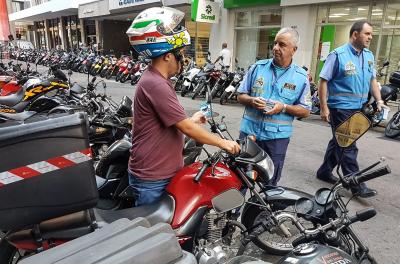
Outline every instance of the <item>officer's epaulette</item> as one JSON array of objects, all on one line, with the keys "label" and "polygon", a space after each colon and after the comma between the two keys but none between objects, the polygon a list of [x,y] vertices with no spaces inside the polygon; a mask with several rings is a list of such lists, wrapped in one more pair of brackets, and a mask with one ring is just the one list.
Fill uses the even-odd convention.
[{"label": "officer's epaulette", "polygon": [[303,68],[296,65],[295,70],[296,72],[305,76],[306,77],[307,77],[307,73]]},{"label": "officer's epaulette", "polygon": [[338,54],[346,52],[345,46],[341,46],[337,48],[332,51],[332,52],[336,52],[334,53]]},{"label": "officer's epaulette", "polygon": [[271,59],[266,59],[262,60],[258,60],[255,64],[259,65],[263,65],[268,63],[270,60]]},{"label": "officer's epaulette", "polygon": [[368,50],[370,49],[364,48],[363,51],[370,53],[372,53],[372,51]]}]

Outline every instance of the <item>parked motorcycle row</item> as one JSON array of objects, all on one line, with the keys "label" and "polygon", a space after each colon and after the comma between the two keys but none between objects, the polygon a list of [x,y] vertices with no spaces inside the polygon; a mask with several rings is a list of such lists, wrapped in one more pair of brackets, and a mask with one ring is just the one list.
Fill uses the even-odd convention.
[{"label": "parked motorcycle row", "polygon": [[209,88],[213,99],[218,99],[221,105],[237,102],[236,98],[237,94],[237,90],[245,74],[245,70],[239,67],[234,71],[230,71],[228,67],[225,67],[211,63],[210,57],[210,53],[208,53],[208,57],[206,63],[203,67],[197,67],[193,61],[189,61],[182,72],[175,80],[175,90],[180,93],[182,97],[189,96],[193,99],[200,97],[205,97],[206,94]]},{"label": "parked motorcycle row", "polygon": [[99,76],[102,78],[111,79],[113,76],[117,82],[125,83],[128,80],[133,86],[138,82],[142,74],[146,69],[150,61],[140,57],[135,61],[132,56],[122,55],[119,59],[114,55],[106,55],[90,50],[80,50],[67,52],[62,50],[18,50],[10,52],[11,58],[32,63],[36,63],[44,66],[59,65],[62,70],[71,70],[75,72],[88,73],[93,76]]}]

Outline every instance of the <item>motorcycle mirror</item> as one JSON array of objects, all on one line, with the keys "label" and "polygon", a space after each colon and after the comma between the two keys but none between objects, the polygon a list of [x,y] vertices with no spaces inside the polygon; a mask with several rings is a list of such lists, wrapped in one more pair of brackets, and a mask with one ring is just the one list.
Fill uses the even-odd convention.
[{"label": "motorcycle mirror", "polygon": [[211,201],[214,209],[217,213],[224,213],[232,210],[236,208],[241,207],[244,203],[244,198],[240,191],[236,189],[230,189],[214,197],[213,197]]},{"label": "motorcycle mirror", "polygon": [[345,148],[349,147],[360,138],[363,134],[367,132],[371,125],[370,121],[362,112],[356,112],[334,129],[335,138],[337,142],[340,147]]},{"label": "motorcycle mirror", "polygon": [[389,60],[386,59],[384,62],[382,67],[385,67],[389,65],[390,64]]}]

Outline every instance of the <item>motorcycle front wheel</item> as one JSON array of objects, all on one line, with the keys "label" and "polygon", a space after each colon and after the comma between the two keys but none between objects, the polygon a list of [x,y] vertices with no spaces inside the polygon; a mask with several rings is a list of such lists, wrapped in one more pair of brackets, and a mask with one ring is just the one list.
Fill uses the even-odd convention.
[{"label": "motorcycle front wheel", "polygon": [[389,137],[390,138],[395,138],[400,135],[400,111],[396,112],[387,124],[385,130],[385,136]]},{"label": "motorcycle front wheel", "polygon": [[120,82],[123,83],[125,83],[129,77],[129,75],[127,74],[123,74],[120,78]]},{"label": "motorcycle front wheel", "polygon": [[[293,250],[292,242],[301,235],[290,219],[284,220],[280,223],[282,225],[273,227],[269,232],[267,231],[261,234],[253,241],[256,246],[270,254],[284,256]],[[257,225],[270,217],[270,213],[266,210],[258,206],[251,206],[242,214],[241,221],[247,229],[249,229]],[[273,211],[284,210],[286,213],[291,212],[295,215],[294,207],[293,205],[285,204],[285,201],[269,201],[270,204]],[[301,220],[302,224],[307,227],[313,227],[313,224],[309,222],[306,223]],[[290,236],[284,234],[283,230],[285,230]]]},{"label": "motorcycle front wheel", "polygon": [[228,103],[228,99],[231,93],[232,92],[228,92],[224,91],[220,98],[220,104],[223,105]]}]

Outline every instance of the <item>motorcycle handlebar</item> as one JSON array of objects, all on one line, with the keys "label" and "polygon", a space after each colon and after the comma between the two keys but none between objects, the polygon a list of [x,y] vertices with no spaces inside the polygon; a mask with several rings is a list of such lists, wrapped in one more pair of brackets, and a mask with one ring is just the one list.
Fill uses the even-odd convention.
[{"label": "motorcycle handlebar", "polygon": [[373,208],[366,208],[362,210],[356,212],[356,215],[349,217],[349,220],[350,224],[360,221],[362,222],[367,220],[373,217],[377,214],[376,210]]},{"label": "motorcycle handlebar", "polygon": [[360,183],[365,182],[378,177],[383,176],[392,172],[388,164],[385,166],[370,172],[362,174],[358,176],[354,176],[353,179],[354,179],[354,183],[358,185]]}]

